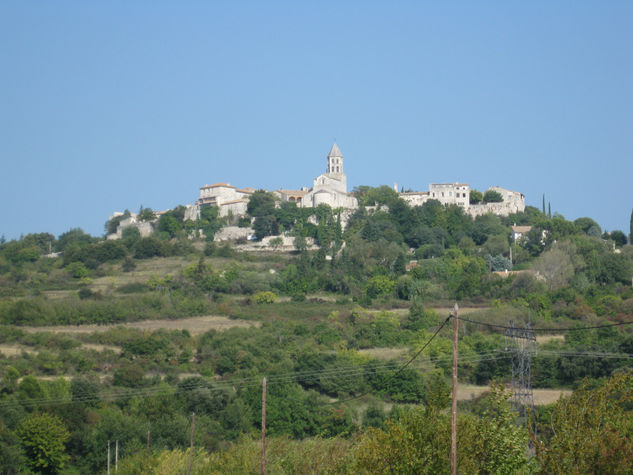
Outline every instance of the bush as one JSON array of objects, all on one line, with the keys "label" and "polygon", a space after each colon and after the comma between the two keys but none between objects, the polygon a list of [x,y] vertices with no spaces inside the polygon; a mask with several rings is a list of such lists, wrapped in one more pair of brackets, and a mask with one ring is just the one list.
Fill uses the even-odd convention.
[{"label": "bush", "polygon": [[74,262],[65,267],[66,269],[73,278],[80,279],[88,276],[88,272],[85,265],[81,262]]},{"label": "bush", "polygon": [[263,291],[255,294],[253,298],[255,303],[260,304],[270,304],[275,303],[277,299],[277,295],[273,292],[269,291]]}]

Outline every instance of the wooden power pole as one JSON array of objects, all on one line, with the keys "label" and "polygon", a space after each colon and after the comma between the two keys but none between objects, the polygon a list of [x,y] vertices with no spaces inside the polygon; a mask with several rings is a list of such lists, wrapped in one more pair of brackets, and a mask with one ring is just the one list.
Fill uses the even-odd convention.
[{"label": "wooden power pole", "polygon": [[190,454],[189,461],[188,474],[191,475],[192,471],[193,462],[194,442],[195,420],[195,412],[193,412],[192,415],[191,437],[190,442]]},{"label": "wooden power pole", "polygon": [[455,303],[453,315],[454,324],[453,341],[453,378],[452,401],[451,439],[451,474],[456,475],[457,471],[457,428],[456,424],[457,420],[457,373],[458,351],[458,305]]},{"label": "wooden power pole", "polygon": [[110,442],[108,439],[107,448],[107,475],[110,475]]},{"label": "wooden power pole", "polygon": [[265,473],[266,444],[265,440],[266,434],[266,379],[264,376],[262,384],[262,443],[261,466],[261,474],[264,475]]}]

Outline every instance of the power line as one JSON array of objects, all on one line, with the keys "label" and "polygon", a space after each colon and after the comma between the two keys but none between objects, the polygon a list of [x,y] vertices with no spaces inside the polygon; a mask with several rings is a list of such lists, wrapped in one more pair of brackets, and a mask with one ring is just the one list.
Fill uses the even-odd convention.
[{"label": "power line", "polygon": [[[431,342],[448,322],[452,315],[449,315],[422,347],[416,352],[412,358],[411,358],[395,372],[391,376],[385,383],[385,384],[389,383],[399,374],[414,361]],[[370,392],[366,392],[359,395],[342,400],[337,401],[332,404],[337,404],[351,401],[352,400],[360,398],[369,393]]]},{"label": "power line", "polygon": [[[215,387],[207,387],[196,385],[184,385],[180,387],[166,386],[158,386],[150,388],[129,389],[107,392],[100,391],[99,395],[108,400],[127,397],[175,394],[198,389],[212,391],[223,391],[232,389],[236,387],[244,388],[257,386],[261,385],[259,375],[251,378],[239,378],[220,381],[211,381]],[[369,370],[380,373],[392,370],[392,363],[388,363],[369,367],[365,366],[351,366],[326,370],[319,370],[307,372],[294,372],[282,373],[268,377],[268,381],[278,384],[304,380],[312,376],[318,376],[329,377],[337,375],[351,376],[364,374]],[[22,402],[34,404],[56,402],[70,403],[75,402],[83,402],[102,399],[98,397],[87,396],[85,397],[77,397],[72,400],[65,398],[34,398]],[[470,355],[462,359],[465,363],[503,358],[506,356],[494,357],[501,352],[497,351]],[[425,366],[421,363],[441,363],[449,360],[448,356],[440,358],[430,358],[420,361],[420,365],[413,367],[421,369]],[[7,405],[0,402],[0,407]]]},{"label": "power line", "polygon": [[[593,326],[561,328],[533,328],[532,331],[537,332],[546,332],[553,333],[560,332],[581,331],[605,328],[628,325],[633,325],[633,321],[628,322],[624,322],[601,325]],[[513,327],[472,320],[460,316],[460,320],[473,324],[494,328],[506,330],[509,330]]]},{"label": "power line", "polygon": [[[236,387],[243,388],[255,387],[261,384],[260,376],[231,379],[221,381],[217,381],[205,379],[205,381],[213,383],[213,387],[207,387],[195,385],[177,387],[171,386],[160,386],[149,388],[128,389],[108,392],[101,391],[94,396],[83,396],[72,398],[61,397],[57,398],[41,398],[18,401],[0,401],[0,408],[20,406],[32,406],[40,404],[67,404],[135,397],[174,395],[195,390],[202,390],[211,392],[232,390]],[[392,370],[392,363],[386,363],[378,366],[354,366],[305,372],[289,372],[267,377],[267,384],[285,384],[291,382],[299,382],[312,376],[332,377],[337,375],[344,376],[352,376],[365,374],[369,370],[381,373]],[[536,357],[549,356],[600,358],[617,359],[633,359],[633,354],[627,353],[593,352],[595,351],[581,352],[544,350]],[[491,361],[508,359],[509,355],[501,350],[496,350],[485,353],[477,353],[465,355],[460,358],[459,365],[468,364],[484,361]],[[437,358],[427,357],[420,360],[414,366],[412,363],[426,347],[423,347],[414,356],[402,366],[390,377],[389,382],[400,372],[408,366],[418,369],[425,369],[429,363],[439,364],[448,362],[453,358],[449,355]],[[351,398],[334,402],[339,403],[367,395],[369,391]],[[430,343],[432,339],[426,342],[425,346]],[[436,337],[437,331],[432,338]]]}]

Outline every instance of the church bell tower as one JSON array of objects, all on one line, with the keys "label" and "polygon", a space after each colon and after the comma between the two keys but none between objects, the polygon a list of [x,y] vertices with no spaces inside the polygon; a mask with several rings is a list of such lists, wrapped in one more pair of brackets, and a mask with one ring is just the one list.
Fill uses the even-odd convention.
[{"label": "church bell tower", "polygon": [[328,155],[327,160],[327,175],[333,175],[339,176],[344,173],[343,168],[343,157],[337,144],[335,141]]}]

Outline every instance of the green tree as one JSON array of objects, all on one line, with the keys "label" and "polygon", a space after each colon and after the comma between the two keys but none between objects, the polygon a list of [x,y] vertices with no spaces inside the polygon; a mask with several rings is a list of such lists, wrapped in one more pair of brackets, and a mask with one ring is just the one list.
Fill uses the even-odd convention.
[{"label": "green tree", "polygon": [[480,191],[473,189],[470,192],[470,199],[469,197],[470,204],[476,204],[480,203],[483,199],[483,195]]},{"label": "green tree", "polygon": [[92,237],[88,234],[84,232],[81,228],[74,228],[60,235],[56,243],[56,251],[65,251],[67,247],[72,244],[76,244],[80,246],[90,243],[94,241]]},{"label": "green tree", "polygon": [[[450,473],[450,466],[447,462],[450,451],[450,415],[433,407],[411,409],[399,417],[397,421],[388,421],[386,430],[369,428],[361,438],[354,455],[356,473],[446,474]],[[492,474],[531,473],[527,452],[528,434],[524,429],[516,426],[506,401],[508,396],[500,386],[492,386],[490,398],[490,409],[481,417],[470,415],[461,415],[458,419],[458,448],[458,465],[460,473],[487,473]]]},{"label": "green tree", "polygon": [[596,221],[588,217],[583,217],[575,219],[574,224],[586,234],[595,236],[595,230],[601,231],[600,227]]},{"label": "green tree", "polygon": [[633,374],[629,371],[613,376],[602,385],[596,388],[586,380],[570,397],[563,397],[556,403],[540,432],[546,436],[537,442],[537,459],[541,466],[543,473],[561,473],[574,474],[597,473],[633,473],[633,467],[633,386]]},{"label": "green tree", "polygon": [[257,217],[275,214],[274,213],[275,209],[275,196],[264,190],[256,190],[250,197],[247,206],[247,211],[250,216]]},{"label": "green tree", "polygon": [[502,195],[498,192],[494,190],[488,190],[484,193],[483,198],[483,202],[486,203],[501,202],[504,200],[503,199]]},{"label": "green tree", "polygon": [[535,261],[534,265],[534,269],[542,275],[546,280],[551,291],[562,287],[567,284],[574,273],[574,267],[570,256],[564,250],[557,248],[552,248],[546,252]]},{"label": "green tree", "polygon": [[82,262],[73,262],[67,266],[66,265],[66,269],[72,277],[78,279],[83,278],[88,276],[88,272],[85,266]]},{"label": "green tree", "polygon": [[17,432],[24,450],[27,457],[27,462],[33,470],[47,474],[57,473],[63,468],[68,456],[65,452],[65,445],[70,435],[63,423],[57,416],[46,413],[35,413],[30,415],[21,422]]},{"label": "green tree", "polygon": [[615,242],[616,246],[620,247],[626,245],[627,243],[627,236],[622,231],[618,230],[614,230],[609,234],[609,238],[613,240]]},{"label": "green tree", "polygon": [[155,214],[151,208],[145,208],[141,205],[138,216],[141,221],[151,221],[155,218]]},{"label": "green tree", "polygon": [[378,275],[373,277],[372,277],[367,281],[366,288],[366,294],[371,298],[392,295],[396,288],[396,282],[388,277],[383,275]]},{"label": "green tree", "polygon": [[633,211],[632,209],[630,221],[629,236],[629,244],[633,244]]},{"label": "green tree", "polygon": [[173,215],[169,213],[164,213],[159,219],[157,229],[160,231],[166,232],[170,237],[174,237],[182,228],[181,224]]}]

